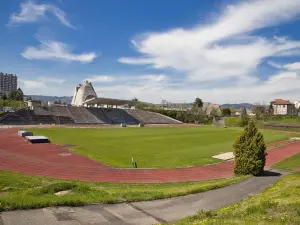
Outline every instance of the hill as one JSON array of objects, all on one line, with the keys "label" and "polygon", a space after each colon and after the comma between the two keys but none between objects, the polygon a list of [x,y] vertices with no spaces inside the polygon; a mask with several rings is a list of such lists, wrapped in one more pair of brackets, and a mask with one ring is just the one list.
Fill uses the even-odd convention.
[{"label": "hill", "polygon": [[239,109],[244,108],[244,107],[248,109],[252,109],[254,106],[253,104],[247,103],[241,103],[239,104],[224,104],[220,106],[223,108],[232,108]]}]

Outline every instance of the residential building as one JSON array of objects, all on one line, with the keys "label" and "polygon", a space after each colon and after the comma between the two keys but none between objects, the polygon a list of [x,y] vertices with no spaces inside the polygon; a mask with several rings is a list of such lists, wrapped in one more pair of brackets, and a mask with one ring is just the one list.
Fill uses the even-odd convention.
[{"label": "residential building", "polygon": [[23,102],[27,105],[28,108],[32,109],[37,106],[41,106],[41,101],[39,100],[33,99],[29,99],[31,100],[27,100]]},{"label": "residential building", "polygon": [[8,95],[9,92],[13,90],[17,90],[17,76],[13,74],[9,74],[0,72],[0,93],[7,95]]},{"label": "residential building", "polygon": [[271,101],[271,105],[273,106],[273,111],[274,115],[296,115],[297,113],[296,107],[295,107],[294,103],[292,103],[288,100],[278,99],[274,99],[276,100]]}]

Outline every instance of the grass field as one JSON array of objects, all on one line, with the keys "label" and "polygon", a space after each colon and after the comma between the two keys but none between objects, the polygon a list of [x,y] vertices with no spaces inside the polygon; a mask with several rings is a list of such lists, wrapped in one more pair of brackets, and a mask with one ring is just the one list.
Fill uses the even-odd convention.
[{"label": "grass field", "polygon": [[298,154],[285,160],[273,166],[275,168],[285,170],[296,171],[297,168],[300,168],[300,154]]},{"label": "grass field", "polygon": [[[219,162],[219,160],[213,159],[211,156],[224,152],[232,151],[232,146],[237,136],[241,134],[242,129],[238,128],[231,128],[195,127],[146,127],[142,128],[118,128],[96,129],[75,129],[61,128],[39,129],[29,129],[36,135],[44,135],[49,137],[53,143],[60,144],[73,144],[78,145],[70,149],[76,152],[115,167],[126,168],[131,167],[131,156],[137,163],[139,168],[168,168],[192,166],[209,164]],[[296,134],[292,134],[275,132],[263,132],[266,142],[272,142],[286,139]]]},{"label": "grass field", "polygon": [[[86,203],[110,203],[134,201],[150,200],[166,198],[183,195],[202,192],[226,186],[240,181],[248,177],[246,176],[234,177],[226,179],[221,179],[209,181],[177,183],[153,184],[135,184],[115,183],[83,182],[66,180],[52,179],[44,177],[23,175],[5,171],[0,171],[0,211],[5,211],[9,210],[37,208],[62,205],[67,206],[75,206],[82,205]],[[73,193],[63,196],[57,196],[53,193],[64,190],[71,190]]]},{"label": "grass field", "polygon": [[244,225],[257,224],[272,224],[280,225],[284,224],[293,225],[299,224],[300,218],[300,173],[296,173],[285,177],[274,185],[262,193],[254,196],[247,200],[242,201],[236,204],[215,211],[201,212],[197,216],[189,217],[175,224],[178,225],[185,225],[189,224],[194,225],[205,225],[222,224],[239,225],[246,224]]},{"label": "grass field", "polygon": [[298,116],[272,116],[270,117],[266,117],[265,121],[268,122],[272,122],[288,124],[298,124],[299,126],[300,122],[300,117]]}]

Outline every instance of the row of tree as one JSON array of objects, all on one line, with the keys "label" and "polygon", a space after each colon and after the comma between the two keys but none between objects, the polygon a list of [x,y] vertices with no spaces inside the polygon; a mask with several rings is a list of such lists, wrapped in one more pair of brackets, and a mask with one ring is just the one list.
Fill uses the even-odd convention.
[{"label": "row of tree", "polygon": [[24,99],[24,95],[23,91],[19,88],[17,90],[13,90],[8,93],[8,95],[4,95],[6,94],[0,96],[0,99],[5,100],[21,101],[25,100]]},{"label": "row of tree", "polygon": [[204,123],[204,124],[213,122],[212,121],[213,117],[217,117],[221,116],[221,111],[213,107],[209,109],[209,113],[207,108],[203,109],[203,103],[202,99],[198,98],[196,98],[191,109],[186,108],[182,109],[175,110],[171,109],[165,109],[164,104],[160,106],[156,106],[156,105],[140,102],[135,98],[131,101],[135,102],[129,106],[135,106],[135,108],[140,109],[145,109],[149,111],[156,112],[167,116],[185,123]]}]

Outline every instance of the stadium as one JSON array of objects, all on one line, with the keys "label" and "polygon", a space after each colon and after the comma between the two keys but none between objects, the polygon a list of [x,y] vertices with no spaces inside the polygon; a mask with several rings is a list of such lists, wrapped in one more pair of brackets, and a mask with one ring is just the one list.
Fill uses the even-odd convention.
[{"label": "stadium", "polygon": [[0,119],[0,124],[5,125],[28,125],[51,124],[61,125],[68,124],[66,125],[77,124],[91,124],[95,125],[108,124],[121,124],[136,125],[141,123],[146,124],[181,124],[182,122],[160,114],[144,110],[136,109],[122,109],[118,107],[132,103],[132,100],[127,100],[104,98],[98,98],[91,83],[87,81],[78,87],[75,87],[75,90],[72,101],[72,106],[55,106],[45,107],[33,104],[29,109],[22,109],[12,113],[8,114]]},{"label": "stadium", "polygon": [[[235,175],[235,156],[233,152],[233,145],[238,137],[245,134],[242,128],[234,127],[224,127],[222,120],[214,118],[211,125],[203,125],[192,123],[186,123],[159,113],[131,107],[136,102],[122,99],[98,98],[90,81],[75,88],[71,105],[57,105],[43,106],[31,101],[27,108],[8,113],[0,118],[0,177],[2,181],[0,196],[0,211],[47,207],[57,207],[52,213],[59,219],[69,218],[60,206],[80,206],[90,203],[104,203],[100,207],[109,207],[105,203],[121,203],[112,206],[115,210],[131,208],[140,212],[141,207],[136,201],[152,205],[159,204],[154,200],[161,199],[166,202],[159,206],[173,211],[168,202],[177,201],[171,197],[193,198],[193,202],[188,200],[184,207],[189,210],[193,204],[191,211],[176,214],[169,212],[165,217],[155,218],[145,222],[145,214],[139,215],[138,219],[129,219],[136,211],[125,213],[124,220],[131,224],[151,224],[177,220],[196,213],[202,203],[195,194],[215,189],[222,192],[222,187],[227,188],[241,187],[238,190],[240,198],[247,197],[243,190],[259,181],[246,175]],[[263,135],[267,153],[264,169],[269,170],[282,161],[298,159],[300,150],[299,133],[270,130],[259,130]],[[264,180],[271,182],[269,177],[279,177],[277,173],[271,172]],[[220,205],[225,195],[219,193]],[[113,211],[113,219],[120,214]],[[114,221],[110,216],[108,221]],[[264,188],[270,183],[266,182]]]},{"label": "stadium", "polygon": [[[50,158],[55,161],[57,157],[69,161],[72,165],[72,160],[88,160],[80,155],[99,162],[100,168],[129,168],[136,167],[140,169],[167,169],[182,168],[175,173],[184,173],[175,177],[156,177],[156,172],[151,179],[150,175],[140,178],[137,171],[129,171],[134,173],[132,182],[158,182],[167,181],[171,182],[182,181],[190,181],[226,177],[232,175],[233,155],[224,160],[213,156],[232,151],[232,145],[234,141],[243,131],[239,128],[229,128],[223,129],[224,126],[205,126],[194,124],[186,124],[170,117],[143,109],[137,109],[127,106],[135,103],[130,100],[103,98],[98,98],[91,82],[86,81],[75,88],[71,105],[58,105],[42,106],[38,104],[31,104],[28,108],[21,109],[4,115],[0,120],[2,127],[11,127],[10,131],[3,130],[2,134],[13,138],[19,129],[27,129],[36,136],[48,137],[52,144],[34,146],[30,145],[23,146],[29,149],[33,148],[37,151],[46,153],[40,155],[42,162],[53,163],[44,159],[44,155],[53,154]],[[266,142],[271,146],[278,141],[289,143],[289,138],[295,136],[294,134],[267,131],[263,131]],[[204,175],[202,170],[212,167],[212,171],[208,170],[208,174]],[[104,177],[95,180],[104,181],[109,181],[110,178]],[[112,177],[113,181],[126,182],[127,178],[117,180]],[[19,142],[15,141],[12,148],[22,148],[14,145]],[[62,155],[71,153],[68,157],[61,157],[60,151]],[[38,138],[34,138],[31,142],[39,142]],[[107,128],[105,129],[91,129],[93,128]],[[3,149],[10,148],[5,145]],[[215,172],[218,177],[213,177]],[[41,142],[46,141],[41,138]],[[53,153],[52,148],[56,149]]]}]

